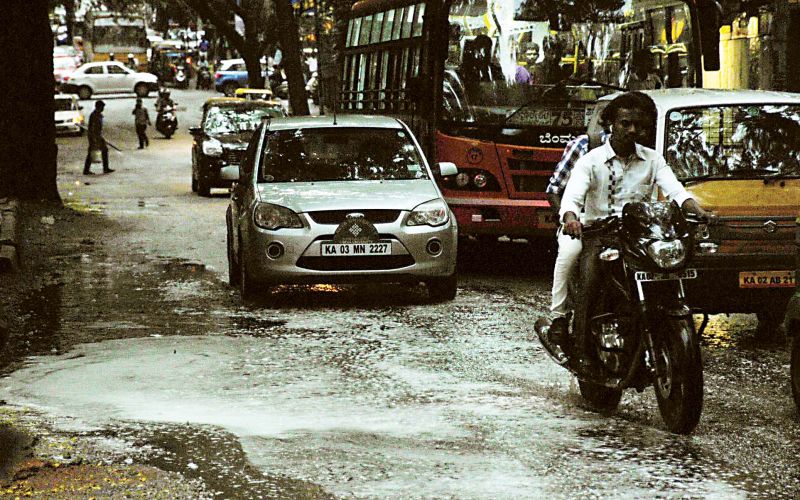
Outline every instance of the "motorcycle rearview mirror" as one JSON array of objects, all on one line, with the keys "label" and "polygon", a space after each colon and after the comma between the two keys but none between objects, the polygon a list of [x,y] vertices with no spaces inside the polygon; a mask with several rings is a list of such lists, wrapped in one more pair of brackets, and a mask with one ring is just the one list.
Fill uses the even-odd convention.
[{"label": "motorcycle rearview mirror", "polygon": [[220,175],[221,179],[231,181],[238,182],[240,177],[239,170],[239,165],[228,165],[220,168]]}]

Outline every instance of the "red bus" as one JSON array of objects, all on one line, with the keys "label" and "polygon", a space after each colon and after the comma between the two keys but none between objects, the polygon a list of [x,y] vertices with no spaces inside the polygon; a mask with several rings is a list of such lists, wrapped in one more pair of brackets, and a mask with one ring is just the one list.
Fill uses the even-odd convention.
[{"label": "red bus", "polygon": [[530,239],[543,236],[552,240],[554,225],[544,191],[567,141],[584,132],[598,97],[628,87],[634,55],[644,55],[658,84],[668,87],[702,87],[701,60],[710,71],[719,67],[719,6],[714,0],[609,0],[602,2],[543,2],[536,0],[362,0],[352,6],[343,45],[337,112],[389,114],[404,119],[415,131],[431,159],[456,163],[460,174],[438,182],[457,219],[460,235],[495,239],[500,236]]}]

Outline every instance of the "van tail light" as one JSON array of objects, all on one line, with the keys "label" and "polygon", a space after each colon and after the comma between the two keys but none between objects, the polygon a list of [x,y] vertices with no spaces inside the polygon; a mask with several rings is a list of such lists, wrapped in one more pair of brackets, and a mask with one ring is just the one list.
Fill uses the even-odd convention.
[{"label": "van tail light", "polygon": [[223,76],[222,75],[221,73],[215,73],[215,79],[219,79]]}]

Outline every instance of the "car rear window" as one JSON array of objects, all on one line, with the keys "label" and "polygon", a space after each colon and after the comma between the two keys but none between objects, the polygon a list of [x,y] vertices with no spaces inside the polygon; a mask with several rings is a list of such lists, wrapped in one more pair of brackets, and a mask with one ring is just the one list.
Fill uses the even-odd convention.
[{"label": "car rear window", "polygon": [[428,175],[423,165],[422,157],[406,131],[398,129],[370,128],[316,128],[281,130],[270,133],[264,147],[258,182],[297,182],[428,179]]},{"label": "car rear window", "polygon": [[69,111],[73,109],[73,104],[72,99],[62,98],[56,98],[55,101],[55,111]]}]

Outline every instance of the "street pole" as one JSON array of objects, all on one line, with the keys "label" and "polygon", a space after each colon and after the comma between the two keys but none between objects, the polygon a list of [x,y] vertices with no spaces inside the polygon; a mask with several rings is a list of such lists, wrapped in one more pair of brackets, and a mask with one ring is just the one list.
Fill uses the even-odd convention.
[{"label": "street pole", "polygon": [[325,112],[322,89],[323,88],[322,67],[320,53],[320,16],[319,5],[321,0],[314,0],[314,6],[315,18],[314,22],[315,36],[315,48],[317,71],[317,98],[319,105],[319,114],[324,116]]}]

